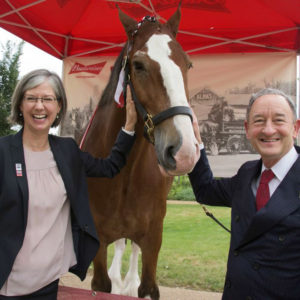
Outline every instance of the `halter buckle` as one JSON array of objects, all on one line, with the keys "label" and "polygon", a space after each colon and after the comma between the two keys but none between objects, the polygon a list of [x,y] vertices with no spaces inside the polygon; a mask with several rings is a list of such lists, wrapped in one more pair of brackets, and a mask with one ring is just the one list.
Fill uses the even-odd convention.
[{"label": "halter buckle", "polygon": [[152,115],[151,114],[147,114],[147,119],[145,121],[145,127],[147,134],[148,137],[151,143],[154,144],[154,129],[155,127],[152,119]]}]

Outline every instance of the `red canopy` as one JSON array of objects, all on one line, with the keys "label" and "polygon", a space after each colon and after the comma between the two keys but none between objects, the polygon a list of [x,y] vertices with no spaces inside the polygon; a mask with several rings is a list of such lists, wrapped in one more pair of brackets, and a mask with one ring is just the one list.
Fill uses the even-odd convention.
[{"label": "red canopy", "polygon": [[[0,26],[30,43],[60,59],[70,56],[117,55],[126,40],[125,32],[118,18],[117,3],[121,9],[139,21],[144,15],[155,15],[162,23],[175,12],[179,0],[36,0],[0,0]],[[177,38],[185,50],[191,54],[245,52],[264,52],[277,51],[300,52],[300,0],[182,0],[182,17]]]}]

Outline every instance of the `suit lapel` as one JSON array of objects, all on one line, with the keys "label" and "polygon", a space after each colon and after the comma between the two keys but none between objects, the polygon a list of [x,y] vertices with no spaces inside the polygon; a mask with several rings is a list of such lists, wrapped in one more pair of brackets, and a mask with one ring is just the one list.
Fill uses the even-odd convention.
[{"label": "suit lapel", "polygon": [[252,181],[258,176],[259,171],[261,168],[261,160],[257,161],[254,161],[247,165],[247,167],[243,169],[239,176],[241,179],[242,184],[238,188],[237,196],[238,195],[237,201],[234,201],[233,206],[234,204],[233,210],[235,214],[234,218],[240,220],[236,227],[237,233],[236,238],[240,241],[236,243],[239,245],[242,240],[243,240],[248,229],[251,224],[252,220],[255,216],[256,212],[255,201],[255,197],[251,185]]},{"label": "suit lapel", "polygon": [[[16,180],[19,188],[20,188],[22,196],[22,200],[24,219],[25,225],[24,223],[25,228],[27,223],[28,209],[28,199],[29,195],[27,178],[25,162],[24,155],[23,145],[22,141],[23,129],[13,136],[12,137],[12,141],[10,146],[11,152],[14,171],[16,176]],[[17,175],[17,168],[19,169],[18,176]]]},{"label": "suit lapel", "polygon": [[289,215],[300,207],[300,200],[299,189],[295,189],[294,187],[300,186],[300,158],[298,158],[283,180],[273,194],[266,206],[259,211],[255,214],[245,235],[240,245],[241,246],[247,243],[268,231],[277,223],[284,218]]},{"label": "suit lapel", "polygon": [[256,165],[250,167],[246,169],[242,175],[243,181],[242,190],[240,193],[242,199],[238,202],[239,204],[238,210],[240,213],[249,223],[250,225],[250,221],[255,215],[256,211],[255,202],[255,198],[254,194],[252,190],[252,182],[258,175],[259,171],[261,168],[261,162],[259,161],[254,164]]}]

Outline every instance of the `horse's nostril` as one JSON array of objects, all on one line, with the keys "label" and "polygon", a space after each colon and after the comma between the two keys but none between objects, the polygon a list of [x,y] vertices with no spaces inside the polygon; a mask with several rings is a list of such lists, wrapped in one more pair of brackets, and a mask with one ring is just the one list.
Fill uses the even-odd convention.
[{"label": "horse's nostril", "polygon": [[166,149],[167,155],[167,156],[174,157],[174,146],[170,146]]},{"label": "horse's nostril", "polygon": [[165,128],[164,127],[162,131],[159,127],[155,130],[155,149],[159,160],[159,164],[167,171],[176,170],[177,166],[177,160],[176,156],[182,144],[182,138],[180,132],[179,132],[175,129],[177,128],[171,127],[171,129],[173,128],[172,134],[166,134]]},{"label": "horse's nostril", "polygon": [[174,158],[176,151],[174,146],[170,146],[166,148],[165,153],[165,157],[164,161],[167,168],[170,169],[175,169],[176,167],[176,160]]}]

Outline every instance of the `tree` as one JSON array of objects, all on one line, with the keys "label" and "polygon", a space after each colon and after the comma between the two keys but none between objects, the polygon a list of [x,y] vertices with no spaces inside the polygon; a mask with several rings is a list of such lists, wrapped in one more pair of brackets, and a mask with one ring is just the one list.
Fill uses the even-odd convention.
[{"label": "tree", "polygon": [[24,44],[24,40],[17,45],[8,40],[5,46],[1,45],[2,49],[1,50],[2,57],[0,60],[0,136],[6,135],[12,132],[11,127],[7,119],[10,114],[11,106],[11,98],[16,85],[18,81],[19,73],[19,61],[22,54]]}]

